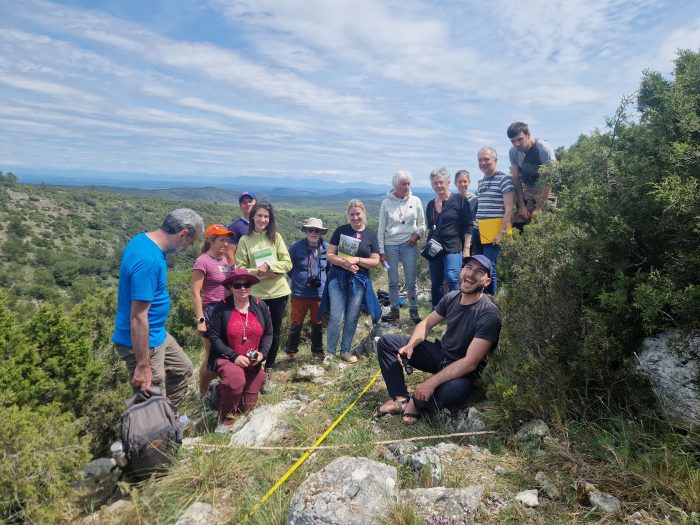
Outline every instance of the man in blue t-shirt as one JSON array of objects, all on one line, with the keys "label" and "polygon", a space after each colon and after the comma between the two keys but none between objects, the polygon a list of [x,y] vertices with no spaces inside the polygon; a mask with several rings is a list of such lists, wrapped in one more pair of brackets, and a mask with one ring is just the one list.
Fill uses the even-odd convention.
[{"label": "man in blue t-shirt", "polygon": [[117,310],[113,340],[118,352],[127,365],[134,391],[145,391],[154,386],[159,387],[176,408],[186,394],[188,381],[192,373],[192,363],[174,338],[167,333],[165,326],[170,308],[170,298],[167,286],[167,274],[166,255],[183,252],[192,245],[203,231],[203,219],[191,209],[183,208],[172,211],[167,215],[159,229],[151,232],[142,232],[131,239],[122,252],[120,266]]},{"label": "man in blue t-shirt", "polygon": [[[484,291],[491,281],[492,263],[485,255],[476,255],[464,259],[464,265],[460,273],[459,290],[451,291],[441,299],[433,312],[416,326],[410,338],[391,334],[381,337],[377,344],[377,353],[381,371],[390,397],[380,408],[378,415],[403,414],[403,422],[408,424],[415,423],[422,414],[462,404],[466,401],[472,390],[474,380],[479,377],[486,364],[487,354],[497,346],[501,328],[501,313]],[[417,386],[413,396],[409,396],[403,372],[402,364],[410,374],[413,367],[434,374]],[[446,327],[442,340],[433,342],[426,340],[432,328],[444,322]]]},{"label": "man in blue t-shirt", "polygon": [[229,239],[229,243],[226,249],[226,256],[230,265],[235,265],[235,255],[238,243],[241,237],[249,232],[249,215],[253,207],[257,203],[256,198],[253,192],[243,191],[239,197],[239,205],[241,212],[241,217],[235,220],[228,226],[228,230],[234,233]]}]

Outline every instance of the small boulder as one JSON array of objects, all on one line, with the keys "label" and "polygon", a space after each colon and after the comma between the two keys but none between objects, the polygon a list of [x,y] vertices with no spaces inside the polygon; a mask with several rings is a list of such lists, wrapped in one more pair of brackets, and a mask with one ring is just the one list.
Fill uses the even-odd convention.
[{"label": "small boulder", "polygon": [[508,474],[508,470],[502,466],[498,465],[494,467],[494,471],[497,475],[502,476],[504,476]]},{"label": "small boulder", "polygon": [[544,472],[538,471],[535,476],[535,479],[539,484],[542,489],[547,495],[551,500],[555,500],[559,499],[561,495],[559,490],[553,482],[548,478]]},{"label": "small boulder", "polygon": [[610,494],[602,492],[596,489],[592,489],[588,494],[590,505],[605,513],[615,513],[620,511],[622,507],[620,500]]},{"label": "small boulder", "polygon": [[175,525],[206,525],[212,522],[212,519],[214,515],[214,510],[211,505],[203,502],[195,502],[189,507],[177,521]]},{"label": "small boulder", "polygon": [[402,458],[402,463],[410,466],[415,472],[429,472],[433,488],[436,487],[440,484],[442,477],[442,462],[440,457],[432,450],[428,448],[425,448]]},{"label": "small boulder", "polygon": [[526,441],[534,437],[543,437],[549,433],[549,428],[545,422],[540,419],[536,419],[526,423],[516,432],[515,436],[518,441]]},{"label": "small boulder", "polygon": [[539,506],[538,495],[538,489],[531,489],[519,492],[515,497],[516,500],[520,502],[527,507],[533,508]]},{"label": "small boulder", "polygon": [[392,443],[387,446],[388,449],[394,456],[398,461],[401,461],[403,457],[409,455],[417,450],[417,446],[412,442],[403,440],[397,443]]},{"label": "small boulder", "polygon": [[303,403],[297,400],[286,400],[274,405],[267,405],[259,407],[250,412],[247,416],[236,421],[229,431],[233,433],[230,440],[230,446],[265,446],[273,444],[283,439],[290,432],[289,415],[296,413],[303,408]]},{"label": "small boulder", "polygon": [[323,383],[324,379],[325,372],[322,366],[316,365],[307,365],[302,366],[299,370],[295,370],[292,375],[292,379],[298,381],[310,381],[317,384]]}]

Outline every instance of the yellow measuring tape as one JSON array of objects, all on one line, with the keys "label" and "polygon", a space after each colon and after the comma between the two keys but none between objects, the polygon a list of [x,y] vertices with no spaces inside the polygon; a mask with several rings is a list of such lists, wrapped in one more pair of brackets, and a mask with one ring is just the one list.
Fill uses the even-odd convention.
[{"label": "yellow measuring tape", "polygon": [[378,371],[363,390],[349,406],[345,410],[328,428],[301,457],[288,470],[268,491],[250,510],[236,525],[240,525],[250,518],[257,509],[270,497],[274,494],[277,490],[297,469],[315,450],[325,439],[339,423],[343,419],[375,382],[382,372]]}]

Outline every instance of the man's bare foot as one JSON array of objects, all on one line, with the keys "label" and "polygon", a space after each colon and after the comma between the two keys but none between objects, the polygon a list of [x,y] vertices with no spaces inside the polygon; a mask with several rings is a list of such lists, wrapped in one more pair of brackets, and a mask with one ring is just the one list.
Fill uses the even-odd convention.
[{"label": "man's bare foot", "polygon": [[405,405],[409,402],[409,399],[404,397],[397,397],[388,400],[380,407],[376,413],[377,417],[380,417],[391,414],[395,414],[394,415],[403,413],[403,409]]},{"label": "man's bare foot", "polygon": [[403,411],[402,423],[406,424],[413,424],[417,423],[421,416],[416,407],[412,397],[405,405]]}]

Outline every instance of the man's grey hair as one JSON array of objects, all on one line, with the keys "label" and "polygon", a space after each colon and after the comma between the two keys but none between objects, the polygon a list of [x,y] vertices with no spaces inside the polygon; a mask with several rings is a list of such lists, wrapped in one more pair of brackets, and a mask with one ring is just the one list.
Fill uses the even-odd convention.
[{"label": "man's grey hair", "polygon": [[412,176],[410,172],[406,170],[400,170],[396,171],[392,178],[392,187],[396,188],[402,183],[407,182],[411,183]]},{"label": "man's grey hair", "polygon": [[184,229],[188,229],[188,236],[191,237],[204,232],[204,222],[201,216],[191,209],[187,208],[181,208],[172,211],[166,216],[160,228],[163,232],[170,234],[176,234],[180,232]]},{"label": "man's grey hair", "polygon": [[449,183],[451,179],[451,175],[445,167],[441,167],[434,170],[430,173],[430,178],[431,182],[435,177],[441,176]]},{"label": "man's grey hair", "polygon": [[488,151],[490,156],[495,160],[497,160],[497,154],[496,149],[490,146],[486,146],[481,148],[478,153],[479,154],[483,151]]}]

